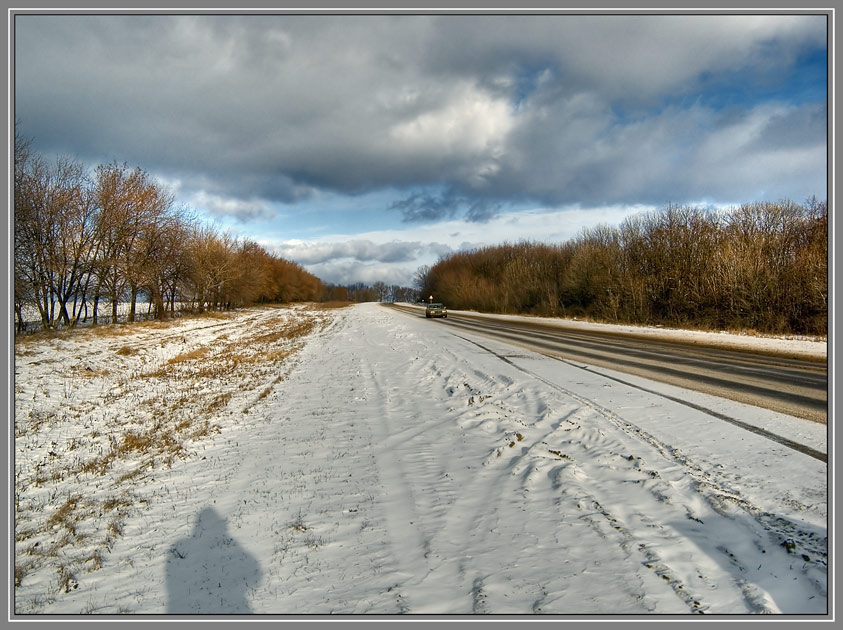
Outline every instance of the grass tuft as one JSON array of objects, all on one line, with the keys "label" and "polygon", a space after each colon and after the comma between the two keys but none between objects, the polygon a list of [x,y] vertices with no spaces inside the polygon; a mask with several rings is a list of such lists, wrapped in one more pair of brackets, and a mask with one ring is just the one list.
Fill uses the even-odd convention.
[{"label": "grass tuft", "polygon": [[[67,423],[71,432],[53,445],[46,439],[49,455],[45,461],[21,458],[20,472],[16,472],[15,517],[18,524],[15,585],[47,569],[59,578],[51,584],[68,593],[79,586],[75,576],[102,568],[105,556],[144,500],[132,494],[131,488],[161,469],[176,466],[193,452],[190,444],[220,433],[226,417],[234,418],[232,399],[263,400],[287,374],[284,364],[302,345],[301,339],[321,327],[327,318],[318,308],[275,308],[267,318],[263,309],[203,315],[212,322],[199,326],[214,333],[211,339],[203,332],[201,346],[185,345],[189,335],[181,325],[188,319],[99,326],[58,333],[54,331],[16,339],[16,353],[50,358],[26,363],[31,378],[59,378],[65,395],[54,396],[54,408],[47,393],[29,410],[24,400],[14,426],[16,438],[31,442]],[[103,491],[90,495],[77,489],[87,476],[105,477]],[[85,348],[85,359],[79,361],[81,346],[95,337],[106,342],[99,352]],[[112,379],[110,384],[79,387],[88,375]],[[63,373],[55,370],[56,363],[75,366]],[[300,532],[308,530],[299,515]],[[38,499],[49,494],[48,504]],[[312,545],[324,544],[315,538]],[[53,343],[58,338],[69,343]],[[150,347],[159,352],[144,352]]]},{"label": "grass tuft", "polygon": [[323,302],[316,305],[317,309],[327,310],[334,309],[346,308],[351,306],[355,303],[348,301],[330,301],[326,302]]},{"label": "grass tuft", "polygon": [[67,501],[47,519],[47,525],[53,527],[61,525],[68,529],[71,533],[75,533],[77,519],[72,518],[81,497],[74,495],[65,500]]},{"label": "grass tuft", "polygon": [[182,353],[172,358],[168,361],[168,365],[176,365],[183,362],[194,361],[207,357],[210,352],[210,347],[205,346],[194,349],[188,352]]}]

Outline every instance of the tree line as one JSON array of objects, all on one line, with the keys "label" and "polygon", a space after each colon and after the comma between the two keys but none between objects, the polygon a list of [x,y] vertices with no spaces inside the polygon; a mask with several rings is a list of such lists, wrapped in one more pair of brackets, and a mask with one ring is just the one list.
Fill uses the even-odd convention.
[{"label": "tree line", "polygon": [[415,281],[424,296],[432,295],[452,308],[499,313],[525,313],[550,316],[583,316],[611,322],[821,335],[827,332],[828,290],[828,252],[827,203],[811,198],[801,205],[790,201],[749,203],[720,212],[695,206],[668,205],[665,209],[627,217],[618,227],[603,225],[583,230],[576,238],[561,244],[526,242],[487,247],[456,253],[417,271]]},{"label": "tree line", "polygon": [[37,308],[42,328],[73,327],[80,321],[90,319],[95,323],[107,316],[100,311],[105,303],[110,311],[110,321],[117,321],[119,303],[129,301],[128,321],[135,321],[139,295],[150,301],[154,316],[160,319],[182,310],[228,309],[259,302],[320,301],[325,290],[321,281],[294,262],[272,255],[254,241],[239,239],[198,222],[188,209],[175,206],[173,196],[141,168],[131,169],[124,164],[100,165],[90,174],[78,160],[60,156],[53,164],[33,151],[29,142],[16,136],[14,163],[14,310],[19,330],[25,327],[25,309]]}]

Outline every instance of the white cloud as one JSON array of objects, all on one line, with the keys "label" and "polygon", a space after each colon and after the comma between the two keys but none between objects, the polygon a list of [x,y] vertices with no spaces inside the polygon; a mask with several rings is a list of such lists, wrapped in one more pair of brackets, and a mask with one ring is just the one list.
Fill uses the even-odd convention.
[{"label": "white cloud", "polygon": [[355,261],[347,261],[345,262],[328,262],[311,265],[303,265],[309,272],[314,274],[324,282],[337,285],[347,285],[359,282],[370,285],[380,281],[389,285],[412,286],[412,279],[417,267],[405,265],[401,266],[379,263],[363,263]]},{"label": "white cloud", "polygon": [[497,97],[483,91],[471,83],[449,86],[442,97],[442,102],[408,120],[400,120],[393,124],[389,132],[390,138],[399,143],[410,153],[421,153],[427,156],[456,153],[471,156],[490,154],[500,150],[514,124],[512,106],[506,99]]},{"label": "white cloud", "polygon": [[561,243],[573,238],[584,228],[600,223],[617,226],[627,215],[654,210],[654,206],[622,206],[618,205],[587,209],[575,206],[559,210],[531,209],[500,215],[483,224],[458,219],[394,230],[371,231],[356,235],[341,234],[327,235],[314,242],[300,239],[261,243],[271,252],[299,263],[323,281],[340,284],[381,280],[390,284],[411,286],[414,273],[423,265],[432,265],[440,258],[454,252],[521,240],[552,243]]},{"label": "white cloud", "polygon": [[283,257],[292,259],[303,265],[314,265],[347,259],[352,259],[359,262],[377,261],[383,263],[401,263],[414,260],[422,245],[418,242],[395,240],[377,243],[370,239],[351,239],[353,240],[309,242],[298,240],[281,242],[274,246],[273,250]]},{"label": "white cloud", "polygon": [[226,197],[201,190],[188,197],[188,203],[200,210],[204,210],[210,215],[216,217],[231,217],[244,222],[255,219],[270,218],[275,214],[267,202],[261,199],[250,199],[246,200],[234,197]]}]

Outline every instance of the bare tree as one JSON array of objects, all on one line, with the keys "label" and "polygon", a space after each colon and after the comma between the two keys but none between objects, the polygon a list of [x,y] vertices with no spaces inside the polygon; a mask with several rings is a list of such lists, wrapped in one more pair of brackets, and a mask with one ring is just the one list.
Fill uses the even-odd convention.
[{"label": "bare tree", "polygon": [[[95,195],[99,208],[100,218],[97,234],[100,250],[96,299],[97,303],[101,295],[110,298],[112,307],[112,320],[116,322],[118,303],[127,296],[130,302],[129,321],[135,321],[137,294],[143,289],[159,289],[159,258],[166,241],[165,235],[172,221],[168,214],[173,202],[172,195],[161,188],[144,170],[137,168],[131,170],[125,165],[113,164],[96,168]],[[159,299],[157,306],[161,310],[164,303]]]},{"label": "bare tree", "polygon": [[458,308],[474,308],[486,311],[584,314],[606,320],[710,327],[752,328],[772,332],[800,332],[823,333],[827,326],[827,204],[811,199],[803,206],[788,201],[748,204],[720,213],[701,207],[668,205],[664,210],[628,217],[619,227],[601,226],[584,230],[577,238],[554,247],[533,243],[505,244],[467,252],[459,252],[417,272],[416,283],[426,297],[431,295]]},{"label": "bare tree", "polygon": [[[95,208],[88,193],[84,169],[79,162],[66,158],[58,158],[52,167],[39,157],[30,155],[23,145],[16,157],[15,178],[15,266],[16,294],[22,299],[32,300],[38,306],[43,327],[52,328],[60,324],[71,325],[77,321],[90,275],[94,254]],[[68,303],[72,306],[73,318],[68,310]],[[19,317],[23,316],[22,307],[18,307]]]}]

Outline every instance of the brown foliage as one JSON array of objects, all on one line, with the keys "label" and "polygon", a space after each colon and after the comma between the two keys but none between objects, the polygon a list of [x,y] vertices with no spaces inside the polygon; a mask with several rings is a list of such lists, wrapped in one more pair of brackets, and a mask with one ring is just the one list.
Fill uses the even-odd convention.
[{"label": "brown foliage", "polygon": [[[128,321],[135,321],[137,296],[142,293],[149,296],[157,320],[175,314],[177,304],[195,311],[228,309],[261,302],[319,301],[324,295],[321,281],[293,262],[272,255],[254,241],[240,240],[191,221],[186,210],[173,207],[173,196],[142,169],[116,164],[99,166],[89,178],[80,163],[63,157],[51,165],[33,152],[25,139],[15,138],[15,310],[20,330],[24,328],[24,307],[37,306],[43,328],[70,327],[87,318],[98,324],[100,303],[110,302],[112,324],[118,320],[118,302],[130,302]],[[336,295],[330,299],[348,299],[348,295]]]},{"label": "brown foliage", "polygon": [[558,245],[523,242],[460,252],[416,273],[416,279],[424,297],[431,295],[455,309],[472,309],[481,311],[591,317],[607,321],[691,326],[705,328],[825,335],[827,327],[827,204],[812,199],[803,206],[788,201],[748,204],[721,213],[690,206],[669,206],[661,211],[632,216],[618,227],[600,226],[585,230],[574,240]]}]

